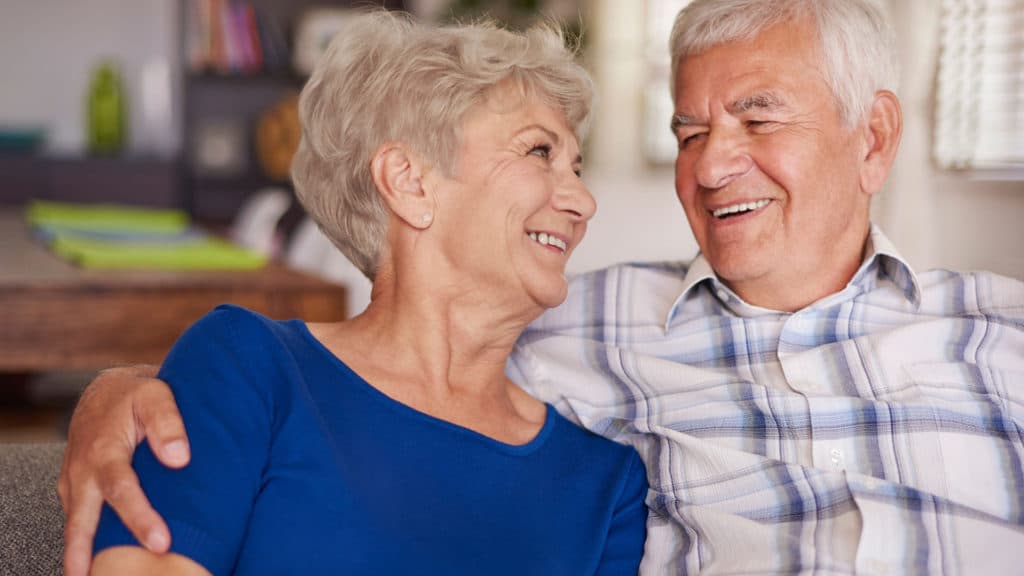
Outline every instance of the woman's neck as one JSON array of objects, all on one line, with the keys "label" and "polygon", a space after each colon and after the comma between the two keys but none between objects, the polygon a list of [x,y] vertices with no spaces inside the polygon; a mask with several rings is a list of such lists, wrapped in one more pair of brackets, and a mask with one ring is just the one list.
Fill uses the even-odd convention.
[{"label": "woman's neck", "polygon": [[523,292],[477,277],[459,273],[445,260],[422,253],[401,259],[399,265],[386,253],[374,281],[370,306],[356,318],[338,324],[309,326],[315,337],[372,386],[393,399],[419,411],[507,443],[522,444],[531,441],[545,424],[547,407],[505,377],[505,364],[514,345],[524,328],[544,311]]},{"label": "woman's neck", "polygon": [[505,441],[530,439],[543,423],[545,410],[543,404],[529,396],[505,377],[505,363],[522,330],[543,311],[539,306],[523,302],[503,301],[491,291],[480,289],[468,283],[448,282],[443,284],[434,278],[407,274],[401,277],[411,279],[404,283],[387,274],[378,274],[369,307],[359,316],[340,324],[311,326],[314,335],[364,379],[390,397],[419,410]]}]

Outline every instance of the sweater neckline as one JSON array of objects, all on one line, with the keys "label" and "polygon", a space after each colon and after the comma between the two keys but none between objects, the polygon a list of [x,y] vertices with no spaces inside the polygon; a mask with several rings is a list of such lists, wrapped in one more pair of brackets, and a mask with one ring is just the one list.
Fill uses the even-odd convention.
[{"label": "sweater neckline", "polygon": [[545,403],[545,420],[539,432],[529,441],[523,444],[509,444],[468,428],[423,412],[391,397],[375,387],[337,356],[312,334],[305,322],[301,320],[294,320],[304,338],[335,367],[347,375],[349,380],[362,392],[389,410],[401,416],[416,419],[433,426],[451,431],[459,435],[468,437],[499,451],[514,455],[528,455],[540,449],[547,441],[553,432],[559,417],[551,403]]}]

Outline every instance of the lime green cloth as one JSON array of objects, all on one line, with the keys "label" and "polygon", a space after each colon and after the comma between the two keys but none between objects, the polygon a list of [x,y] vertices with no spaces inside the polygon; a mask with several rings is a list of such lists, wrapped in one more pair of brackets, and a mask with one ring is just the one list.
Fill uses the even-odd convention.
[{"label": "lime green cloth", "polygon": [[114,231],[156,233],[177,233],[186,230],[190,224],[189,216],[181,210],[140,208],[111,204],[100,204],[90,205],[36,200],[29,204],[26,214],[29,225],[68,228],[79,230]]},{"label": "lime green cloth", "polygon": [[150,244],[137,244],[99,241],[65,236],[54,238],[51,247],[56,254],[85,268],[123,269],[216,269],[251,270],[260,268],[268,262],[266,257],[219,239],[205,238],[192,242],[166,246]]},{"label": "lime green cloth", "polygon": [[89,205],[35,200],[27,207],[26,218],[57,255],[82,267],[107,269],[246,270],[258,269],[267,263],[266,257],[223,240],[214,238],[191,226],[189,216],[184,212],[175,210],[138,208],[112,204]]}]

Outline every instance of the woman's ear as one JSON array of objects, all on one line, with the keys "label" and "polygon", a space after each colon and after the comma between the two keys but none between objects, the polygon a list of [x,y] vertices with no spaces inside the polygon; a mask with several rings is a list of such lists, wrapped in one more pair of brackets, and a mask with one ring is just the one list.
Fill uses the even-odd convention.
[{"label": "woman's ear", "polygon": [[860,172],[861,190],[872,196],[879,191],[887,177],[897,152],[902,132],[902,113],[899,101],[895,94],[887,90],[880,90],[876,95],[868,114],[865,136],[864,154]]},{"label": "woman's ear", "polygon": [[433,221],[434,201],[431,193],[424,185],[424,178],[426,167],[421,159],[410,150],[403,142],[393,142],[382,145],[374,155],[371,161],[371,171],[374,182],[383,200],[393,214],[414,228],[427,229]]}]

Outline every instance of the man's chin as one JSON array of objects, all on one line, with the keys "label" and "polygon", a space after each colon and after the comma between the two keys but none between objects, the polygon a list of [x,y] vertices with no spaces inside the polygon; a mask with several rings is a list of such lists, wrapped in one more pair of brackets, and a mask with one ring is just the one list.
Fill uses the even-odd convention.
[{"label": "man's chin", "polygon": [[705,255],[718,277],[727,283],[736,282],[749,282],[767,274],[772,270],[773,266],[769,264],[768,255],[763,250],[745,249],[735,247],[725,251],[714,252],[711,256]]}]

